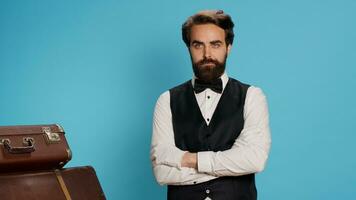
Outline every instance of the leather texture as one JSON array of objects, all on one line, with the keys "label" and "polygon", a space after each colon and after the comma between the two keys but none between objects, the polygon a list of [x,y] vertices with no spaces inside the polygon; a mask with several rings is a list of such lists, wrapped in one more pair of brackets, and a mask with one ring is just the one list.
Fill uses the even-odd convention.
[{"label": "leather texture", "polygon": [[[96,175],[95,169],[90,166],[85,166],[83,167],[76,167],[57,170],[32,171],[0,174],[0,199],[3,200],[79,200],[104,200],[106,199]],[[64,190],[68,190],[66,195]]]},{"label": "leather texture", "polygon": [[[66,139],[64,131],[59,125],[53,124],[47,125],[33,125],[11,126],[0,126],[0,173],[7,172],[26,171],[37,170],[45,170],[58,168],[62,168],[71,158],[71,152]],[[59,137],[59,141],[55,142],[50,142],[44,130],[47,130]],[[29,138],[32,142],[31,145],[27,142]]]}]

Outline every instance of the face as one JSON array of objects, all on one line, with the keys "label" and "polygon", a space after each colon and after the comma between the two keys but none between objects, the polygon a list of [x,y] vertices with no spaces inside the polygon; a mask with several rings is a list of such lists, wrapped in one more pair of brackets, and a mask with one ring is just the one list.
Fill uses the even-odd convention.
[{"label": "face", "polygon": [[197,78],[208,82],[214,80],[218,78],[224,73],[226,60],[231,48],[231,45],[227,45],[225,42],[225,31],[221,28],[213,24],[205,24],[201,25],[194,25],[191,30],[190,37],[190,45],[189,49],[192,62],[193,68],[194,73]]}]

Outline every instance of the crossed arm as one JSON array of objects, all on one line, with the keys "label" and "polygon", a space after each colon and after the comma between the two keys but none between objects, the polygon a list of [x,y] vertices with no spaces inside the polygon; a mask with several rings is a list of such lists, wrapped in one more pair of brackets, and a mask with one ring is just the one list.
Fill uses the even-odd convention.
[{"label": "crossed arm", "polygon": [[153,122],[153,131],[151,147],[151,158],[154,174],[159,184],[184,185],[202,182],[222,176],[238,176],[263,171],[267,160],[271,142],[269,124],[269,119],[268,108],[266,98],[261,89],[251,86],[248,90],[245,103],[244,112],[244,117],[245,121],[243,129],[233,145],[229,150],[215,152],[209,151],[194,153],[183,151],[175,146],[170,107],[170,97],[168,91],[162,94],[157,101],[154,113]]}]

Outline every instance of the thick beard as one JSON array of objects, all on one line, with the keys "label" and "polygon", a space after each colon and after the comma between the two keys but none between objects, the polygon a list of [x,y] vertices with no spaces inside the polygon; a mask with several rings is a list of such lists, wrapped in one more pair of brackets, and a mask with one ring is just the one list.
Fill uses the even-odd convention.
[{"label": "thick beard", "polygon": [[[195,63],[194,63],[192,59],[192,65],[195,76],[199,79],[204,81],[205,82],[211,82],[219,78],[224,73],[226,62],[227,56],[226,54],[223,62],[219,62],[218,60],[205,58]],[[204,64],[214,64],[214,66],[208,65],[210,66],[204,66]]]}]

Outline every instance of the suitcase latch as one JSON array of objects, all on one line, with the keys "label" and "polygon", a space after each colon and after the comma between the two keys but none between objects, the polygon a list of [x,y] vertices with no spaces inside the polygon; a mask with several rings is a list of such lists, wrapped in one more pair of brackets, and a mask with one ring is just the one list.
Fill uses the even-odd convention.
[{"label": "suitcase latch", "polygon": [[42,127],[43,132],[45,133],[45,137],[47,141],[47,143],[51,144],[53,143],[57,143],[61,140],[59,134],[51,131],[50,127]]}]

